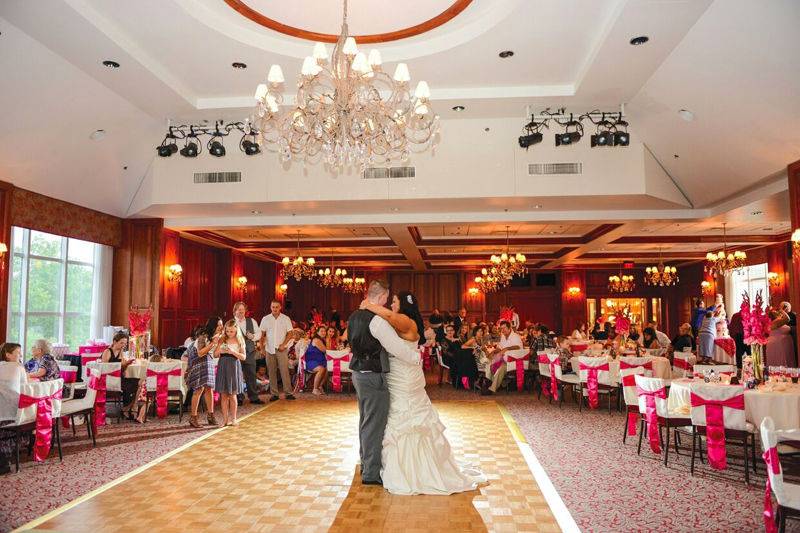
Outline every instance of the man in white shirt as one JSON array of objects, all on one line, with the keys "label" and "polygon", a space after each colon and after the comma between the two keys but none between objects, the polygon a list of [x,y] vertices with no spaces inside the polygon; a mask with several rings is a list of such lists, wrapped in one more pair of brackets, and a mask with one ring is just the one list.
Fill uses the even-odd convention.
[{"label": "man in white shirt", "polygon": [[[523,343],[519,334],[512,330],[511,325],[507,320],[500,323],[501,336],[494,350],[491,354],[493,363],[500,361],[507,351],[518,350],[523,348]],[[492,377],[492,385],[487,389],[482,391],[483,395],[494,394],[497,390],[497,388],[501,385],[506,374],[506,366],[505,362],[500,362]]]},{"label": "man in white shirt", "polygon": [[664,349],[668,349],[671,344],[670,338],[663,332],[658,329],[655,321],[650,321],[648,324],[649,327],[653,328],[656,334],[656,338],[658,342],[660,347]]},{"label": "man in white shirt", "polygon": [[[246,317],[247,310],[247,306],[244,302],[240,301],[235,303],[233,308],[234,318],[245,340],[246,360],[241,362],[242,370],[244,379],[247,389],[247,395],[251,403],[256,404],[261,404],[265,402],[260,400],[257,393],[258,389],[256,377],[256,368],[257,344],[261,337],[261,333],[254,319]],[[240,405],[243,403],[244,395],[240,394],[237,399]]]},{"label": "man in white shirt", "polygon": [[293,338],[290,334],[293,328],[292,322],[287,315],[281,313],[281,303],[274,299],[270,305],[271,313],[261,319],[260,330],[263,335],[262,345],[266,352],[266,356],[271,395],[270,401],[275,401],[279,399],[278,379],[278,370],[279,370],[286,400],[295,400],[292,392],[288,356],[289,346]]}]

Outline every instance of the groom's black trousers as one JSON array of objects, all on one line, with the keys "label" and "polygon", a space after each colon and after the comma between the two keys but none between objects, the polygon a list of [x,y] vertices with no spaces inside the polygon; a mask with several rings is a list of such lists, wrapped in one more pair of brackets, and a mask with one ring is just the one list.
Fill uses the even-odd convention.
[{"label": "groom's black trousers", "polygon": [[362,481],[380,481],[382,445],[389,409],[389,393],[385,374],[377,372],[356,372],[352,372],[352,380],[357,394],[359,410],[359,428],[361,471]]}]

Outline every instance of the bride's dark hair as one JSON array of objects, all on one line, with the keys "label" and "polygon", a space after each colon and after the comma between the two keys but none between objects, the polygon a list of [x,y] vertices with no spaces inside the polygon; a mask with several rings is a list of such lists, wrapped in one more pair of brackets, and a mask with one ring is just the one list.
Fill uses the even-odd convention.
[{"label": "bride's dark hair", "polygon": [[425,344],[426,341],[424,337],[424,323],[418,307],[418,303],[416,298],[410,291],[401,291],[396,295],[399,302],[399,312],[407,316],[415,322],[419,334],[418,345]]}]

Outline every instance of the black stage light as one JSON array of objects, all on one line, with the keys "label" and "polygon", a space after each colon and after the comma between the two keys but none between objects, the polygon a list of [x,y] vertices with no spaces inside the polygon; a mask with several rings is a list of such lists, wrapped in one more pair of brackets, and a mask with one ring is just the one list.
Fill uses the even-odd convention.
[{"label": "black stage light", "polygon": [[212,141],[209,143],[208,150],[211,155],[216,157],[220,157],[225,156],[226,152],[225,148],[221,141],[215,140],[212,137]]},{"label": "black stage light", "polygon": [[577,131],[572,132],[567,132],[556,134],[555,139],[555,146],[570,145],[576,143],[580,140],[581,134]]},{"label": "black stage light", "polygon": [[532,145],[540,143],[543,139],[543,135],[539,132],[537,132],[524,135],[519,137],[518,141],[521,148],[527,149]]},{"label": "black stage light", "polygon": [[619,146],[628,146],[630,141],[630,137],[628,132],[624,131],[618,131],[614,133],[614,145]]},{"label": "black stage light", "polygon": [[596,134],[595,134],[590,137],[591,147],[604,146],[613,146],[615,143],[614,136],[614,132],[610,131],[602,131]]},{"label": "black stage light", "polygon": [[261,152],[260,147],[257,143],[248,139],[243,138],[240,144],[241,150],[247,155],[256,155]]},{"label": "black stage light", "polygon": [[187,140],[186,146],[180,150],[180,154],[185,157],[197,157],[198,153],[198,144],[195,142]]},{"label": "black stage light", "polygon": [[176,144],[176,137],[173,133],[171,127],[161,144],[157,148],[157,152],[160,157],[169,157],[178,151],[178,148]]}]

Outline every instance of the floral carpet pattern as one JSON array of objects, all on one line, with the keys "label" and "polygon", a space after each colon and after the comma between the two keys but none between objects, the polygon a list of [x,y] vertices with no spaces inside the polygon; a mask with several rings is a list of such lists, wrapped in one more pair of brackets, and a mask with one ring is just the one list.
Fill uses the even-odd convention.
[{"label": "floral carpet pattern", "polygon": [[[493,398],[508,408],[581,530],[588,532],[649,531],[695,532],[700,531],[762,531],[761,517],[764,489],[764,466],[759,456],[758,475],[751,475],[751,486],[745,486],[738,450],[731,450],[732,467],[723,473],[713,472],[706,464],[698,464],[695,476],[690,476],[688,456],[671,454],[668,467],[644,445],[641,456],[636,455],[636,437],[622,443],[623,414],[602,409],[579,412],[575,405],[568,402],[561,408],[529,394],[501,392]],[[109,425],[100,430],[97,448],[93,448],[81,426],[76,438],[67,430],[63,435],[64,463],[52,457],[44,464],[24,463],[20,472],[0,477],[4,498],[0,498],[0,531],[8,531],[52,510],[205,434],[207,430],[189,428],[186,417],[180,424],[175,414],[162,421],[150,419],[145,426],[130,422]],[[427,387],[432,399],[473,401],[482,397],[446,385]],[[317,397],[304,393],[297,401],[354,401],[355,395],[346,393]],[[789,521],[787,531],[800,531],[800,523]],[[247,405],[239,409],[242,416],[259,407]],[[797,466],[784,463],[784,469],[790,474],[798,470]]]}]

